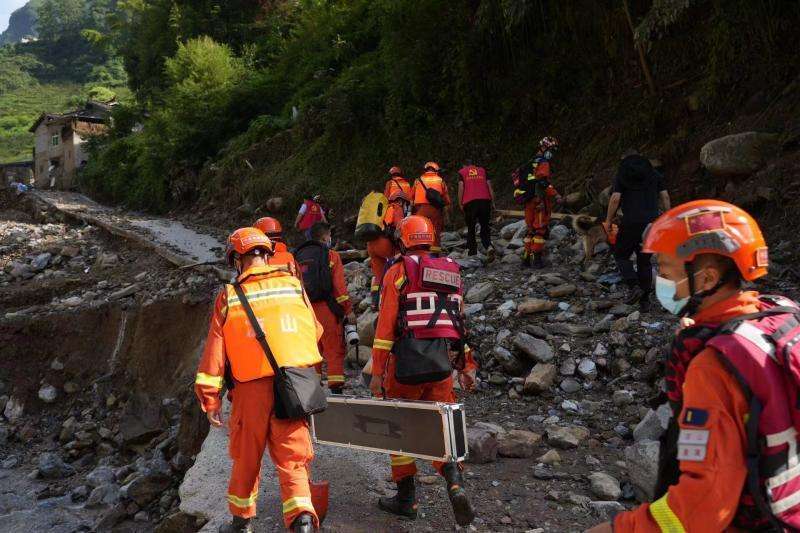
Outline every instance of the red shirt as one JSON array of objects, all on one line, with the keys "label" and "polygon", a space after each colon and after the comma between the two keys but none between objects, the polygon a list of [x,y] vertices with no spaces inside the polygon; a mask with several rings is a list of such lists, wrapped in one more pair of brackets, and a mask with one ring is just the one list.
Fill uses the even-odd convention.
[{"label": "red shirt", "polygon": [[474,200],[491,200],[491,195],[485,168],[472,165],[466,166],[459,170],[460,178],[463,184],[463,188],[462,205]]}]

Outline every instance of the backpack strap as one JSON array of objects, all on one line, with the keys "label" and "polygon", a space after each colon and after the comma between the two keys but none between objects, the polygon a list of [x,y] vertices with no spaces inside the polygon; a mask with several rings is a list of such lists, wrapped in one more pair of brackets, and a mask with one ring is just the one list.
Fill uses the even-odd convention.
[{"label": "backpack strap", "polygon": [[280,367],[275,359],[273,354],[269,346],[264,332],[260,325],[248,300],[239,282],[233,284],[233,287],[247,316],[251,326],[255,332],[255,336],[273,370],[276,381],[284,378],[280,371]]}]

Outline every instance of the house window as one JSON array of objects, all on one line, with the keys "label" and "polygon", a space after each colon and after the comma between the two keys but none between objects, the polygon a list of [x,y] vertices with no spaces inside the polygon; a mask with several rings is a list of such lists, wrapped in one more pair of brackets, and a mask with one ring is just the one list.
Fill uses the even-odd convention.
[{"label": "house window", "polygon": [[60,135],[56,134],[51,136],[51,145],[54,146],[58,146],[60,141]]}]

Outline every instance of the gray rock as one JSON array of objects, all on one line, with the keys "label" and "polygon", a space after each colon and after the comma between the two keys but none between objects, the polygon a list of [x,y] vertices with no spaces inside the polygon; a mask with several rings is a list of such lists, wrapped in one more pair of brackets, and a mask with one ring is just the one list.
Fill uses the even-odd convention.
[{"label": "gray rock", "polygon": [[38,394],[39,399],[46,403],[52,403],[56,400],[57,396],[57,391],[55,387],[49,384],[45,384],[39,389]]},{"label": "gray rock", "polygon": [[503,371],[512,376],[519,376],[523,374],[527,365],[510,351],[500,346],[496,346],[492,352],[495,359],[501,367]]},{"label": "gray rock", "polygon": [[360,315],[357,320],[357,329],[359,336],[360,342],[362,345],[371,347],[374,340],[375,330],[374,324],[377,317],[377,312],[369,311]]},{"label": "gray rock", "polygon": [[609,521],[619,512],[625,511],[625,507],[620,503],[616,501],[592,501],[587,504],[594,514],[602,521]]},{"label": "gray rock", "polygon": [[548,443],[553,446],[563,449],[575,448],[585,439],[590,435],[589,429],[579,426],[549,426],[546,430]]},{"label": "gray rock", "polygon": [[594,334],[592,326],[580,324],[566,323],[553,323],[546,325],[546,329],[550,331],[550,333],[558,335],[585,337],[591,336]]},{"label": "gray rock", "polygon": [[619,481],[612,476],[604,472],[596,472],[588,475],[592,491],[595,495],[604,500],[617,500],[621,497],[622,493]]},{"label": "gray rock", "polygon": [[521,257],[515,254],[505,254],[501,260],[501,263],[511,265],[519,265],[523,263]]},{"label": "gray rock", "polygon": [[549,343],[526,333],[518,333],[514,339],[514,346],[533,361],[542,363],[550,361],[554,356],[554,352]]},{"label": "gray rock", "polygon": [[159,473],[151,473],[153,474],[137,475],[131,481],[121,488],[120,495],[134,501],[142,507],[160,496],[162,492],[171,486],[172,479],[170,475]]},{"label": "gray rock", "polygon": [[470,288],[465,295],[465,301],[468,303],[479,303],[484,302],[495,292],[495,287],[494,282],[488,281],[478,283]]},{"label": "gray rock", "polygon": [[658,475],[658,462],[660,445],[658,441],[650,440],[641,440],[626,448],[625,451],[625,459],[630,481],[634,489],[634,493],[639,501],[650,501],[653,499]]},{"label": "gray rock", "polygon": [[612,397],[612,401],[616,407],[632,404],[634,401],[634,393],[631,391],[622,389],[614,391]]},{"label": "gray rock", "polygon": [[110,300],[115,300],[131,296],[136,293],[139,289],[139,284],[135,283],[126,287],[114,292],[108,295]]},{"label": "gray rock", "polygon": [[34,271],[39,272],[47,268],[50,263],[52,258],[52,254],[48,253],[41,253],[34,258],[31,262],[31,267]]},{"label": "gray rock", "polygon": [[119,263],[119,258],[116,254],[110,253],[99,253],[95,261],[95,265],[99,268],[109,268]]},{"label": "gray rock", "polygon": [[483,311],[484,307],[483,303],[475,303],[466,305],[464,309],[464,313],[466,317],[470,317],[475,315]]},{"label": "gray rock", "polygon": [[528,395],[537,394],[548,390],[552,387],[556,374],[556,369],[555,365],[544,363],[537,363],[533,368],[525,380],[523,389],[523,393]]},{"label": "gray rock", "polygon": [[581,376],[588,380],[594,380],[597,376],[597,366],[595,362],[588,358],[583,358],[580,362],[578,366],[578,371]]},{"label": "gray rock", "polygon": [[106,505],[114,505],[119,501],[120,495],[120,489],[115,483],[106,483],[95,487],[90,494],[85,504],[88,507],[96,507]]},{"label": "gray rock", "polygon": [[648,440],[658,440],[668,427],[672,414],[672,410],[668,403],[663,403],[656,410],[650,409],[645,416],[634,429],[633,436],[635,441]]},{"label": "gray rock", "polygon": [[46,479],[60,479],[72,475],[75,471],[73,467],[64,463],[62,459],[55,453],[51,452],[45,452],[39,455],[37,469],[39,477]]},{"label": "gray rock", "polygon": [[497,436],[487,429],[474,427],[467,428],[467,434],[469,454],[467,461],[474,464],[483,464],[493,462],[497,459],[498,451],[498,441]]},{"label": "gray rock", "polygon": [[561,242],[565,238],[569,235],[570,231],[568,227],[563,225],[558,225],[551,228],[549,238],[552,242],[557,243]]},{"label": "gray rock", "polygon": [[700,157],[701,164],[712,174],[716,176],[744,176],[752,174],[764,166],[768,159],[776,156],[780,151],[779,135],[751,131],[747,132],[729,135],[710,141],[701,148]]},{"label": "gray rock", "polygon": [[551,449],[537,459],[538,462],[548,465],[556,465],[561,463],[561,457],[557,450]]},{"label": "gray rock", "polygon": [[165,425],[160,413],[161,406],[159,402],[141,394],[134,394],[128,403],[120,419],[120,434],[124,444],[135,444],[145,442],[162,431]]},{"label": "gray rock", "polygon": [[495,436],[505,433],[506,431],[501,425],[489,422],[481,421],[475,423],[473,427],[487,430]]},{"label": "gray rock", "polygon": [[98,487],[105,484],[114,483],[116,480],[114,469],[108,466],[98,466],[86,476],[86,483],[92,487]]},{"label": "gray rock", "polygon": [[521,430],[512,430],[498,436],[498,454],[503,457],[522,458],[531,457],[535,450],[536,445],[541,439],[541,435],[529,431]]},{"label": "gray rock", "polygon": [[582,388],[579,382],[572,378],[568,377],[561,381],[560,388],[565,392],[571,394],[577,392]]},{"label": "gray rock", "polygon": [[508,224],[502,227],[499,232],[502,239],[509,240],[513,238],[518,231],[526,227],[524,220],[521,220]]},{"label": "gray rock", "polygon": [[559,373],[564,376],[572,376],[575,374],[577,366],[574,357],[565,357],[562,362],[559,369]]}]

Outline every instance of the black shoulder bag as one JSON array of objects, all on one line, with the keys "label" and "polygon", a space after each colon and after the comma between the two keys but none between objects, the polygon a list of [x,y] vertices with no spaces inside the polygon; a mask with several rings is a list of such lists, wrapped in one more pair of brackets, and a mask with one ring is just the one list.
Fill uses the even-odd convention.
[{"label": "black shoulder bag", "polygon": [[327,406],[327,400],[320,384],[319,377],[313,367],[302,368],[298,367],[280,367],[270,349],[264,333],[240,285],[236,282],[233,286],[259,342],[275,374],[274,386],[275,414],[278,419],[298,419],[324,411]]},{"label": "black shoulder bag", "polygon": [[439,209],[443,209],[446,205],[442,194],[438,191],[427,187],[423,179],[419,178],[420,182],[422,186],[425,191],[426,198],[431,205]]}]

